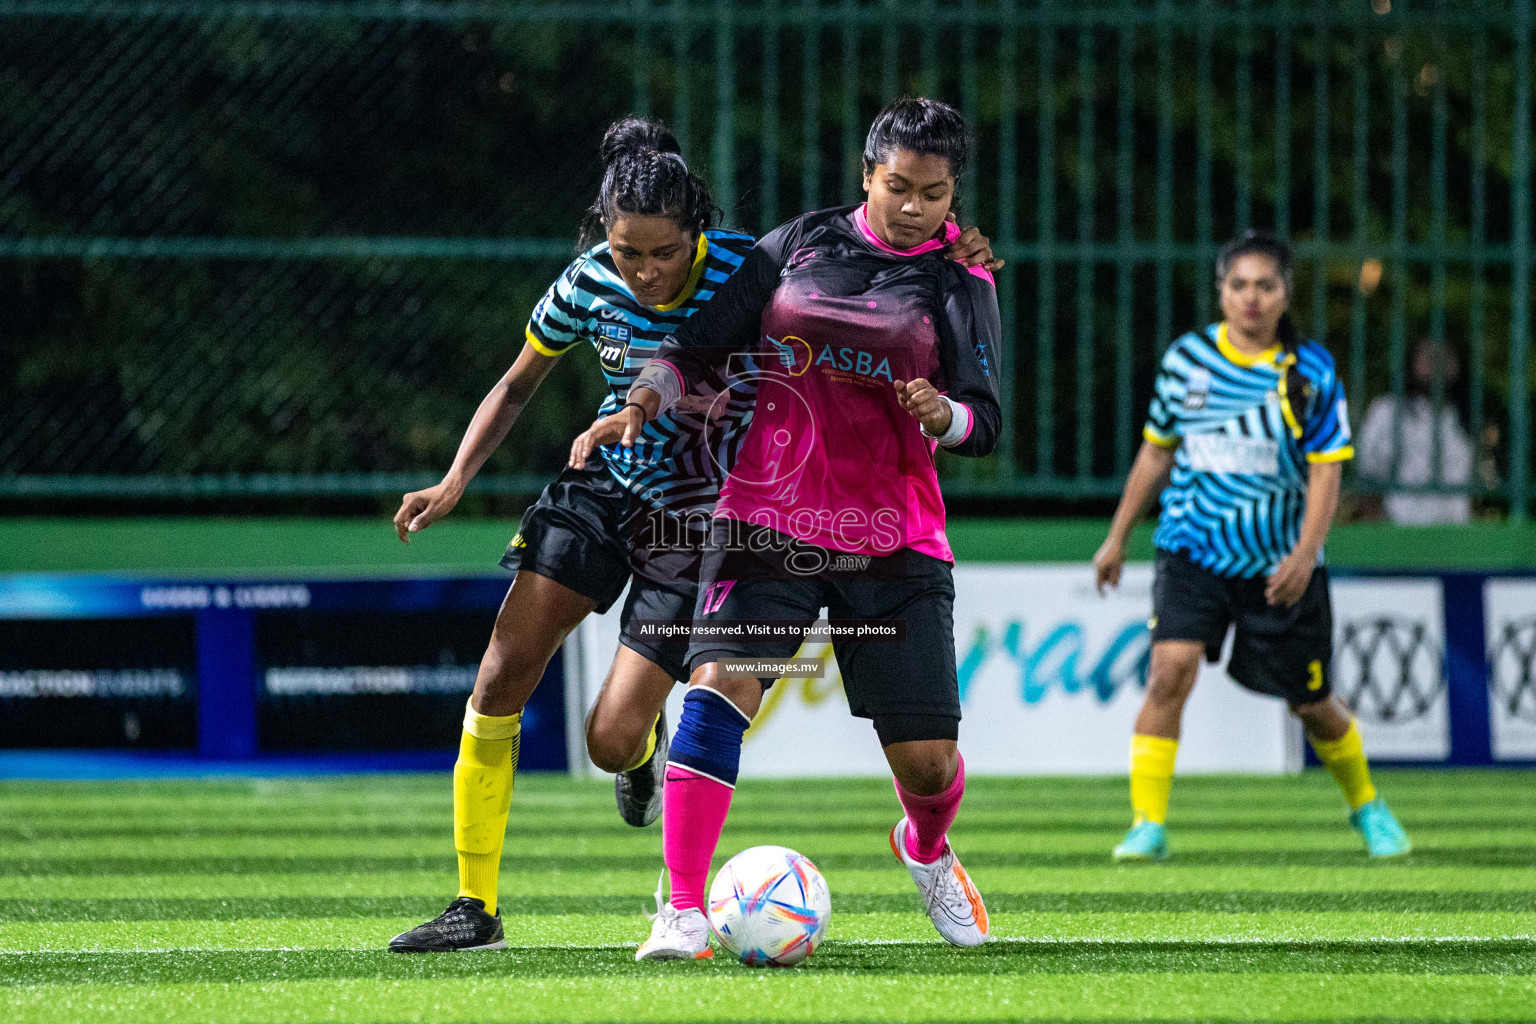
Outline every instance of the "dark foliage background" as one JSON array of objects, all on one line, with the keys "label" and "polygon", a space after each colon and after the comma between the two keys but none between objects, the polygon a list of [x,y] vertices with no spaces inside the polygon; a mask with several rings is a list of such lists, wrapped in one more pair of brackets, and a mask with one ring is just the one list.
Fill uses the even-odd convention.
[{"label": "dark foliage background", "polygon": [[[893,93],[931,91],[964,107],[979,138],[965,209],[1011,256],[1001,286],[1012,337],[1012,451],[1006,458],[954,468],[956,492],[1083,496],[1110,492],[1129,461],[1159,348],[1212,309],[1208,267],[1216,244],[1247,223],[1282,228],[1300,243],[1297,316],[1338,355],[1357,410],[1392,384],[1403,346],[1419,334],[1442,333],[1476,369],[1460,398],[1468,416],[1498,418],[1509,401],[1517,69],[1513,5],[1357,2],[825,4],[524,4],[486,7],[302,2],[264,6],[207,1],[187,4],[55,4],[43,15],[13,3],[0,10],[0,480],[7,495],[378,494],[435,478],[446,467],[475,404],[518,352],[528,311],[571,254],[577,222],[599,179],[596,144],[610,120],[642,107],[669,118],[729,201],[732,224],[760,230],[804,208],[854,199],[858,149],[868,117]],[[560,466],[568,439],[588,422],[602,387],[594,359],[585,351],[566,359],[486,471],[500,490],[522,493]],[[1384,261],[1382,283],[1362,291],[1362,262]]]}]

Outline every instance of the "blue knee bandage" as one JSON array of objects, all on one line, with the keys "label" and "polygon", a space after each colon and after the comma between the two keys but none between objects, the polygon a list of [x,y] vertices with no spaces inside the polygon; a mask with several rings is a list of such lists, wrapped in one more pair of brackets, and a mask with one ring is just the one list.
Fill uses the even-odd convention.
[{"label": "blue knee bandage", "polygon": [[671,742],[669,762],[689,769],[733,787],[737,780],[743,736],[751,721],[722,695],[706,687],[694,685],[685,695],[683,713]]}]

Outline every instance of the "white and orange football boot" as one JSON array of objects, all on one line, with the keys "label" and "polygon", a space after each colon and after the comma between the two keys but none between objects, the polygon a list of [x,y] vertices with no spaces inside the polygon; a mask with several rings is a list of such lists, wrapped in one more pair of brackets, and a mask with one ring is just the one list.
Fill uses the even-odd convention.
[{"label": "white and orange football boot", "polygon": [[893,852],[907,869],[922,895],[927,914],[941,936],[951,944],[968,947],[981,945],[989,939],[989,918],[982,898],[946,840],[944,852],[938,860],[930,864],[919,863],[910,856],[906,840],[909,821],[904,817],[891,830],[890,841]]},{"label": "white and orange football boot", "polygon": [[707,919],[700,909],[692,908],[679,911],[668,901],[663,902],[660,881],[655,896],[658,913],[649,916],[652,922],[650,937],[637,948],[635,961],[656,960],[708,959],[714,956],[709,941],[711,930]]}]

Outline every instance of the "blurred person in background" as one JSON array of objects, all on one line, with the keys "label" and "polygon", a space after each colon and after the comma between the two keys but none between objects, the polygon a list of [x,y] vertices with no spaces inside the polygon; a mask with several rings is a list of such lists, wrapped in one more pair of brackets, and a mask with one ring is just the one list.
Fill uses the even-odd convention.
[{"label": "blurred person in background", "polygon": [[[1366,412],[1356,445],[1358,477],[1385,487],[1384,493],[1361,496],[1356,515],[1369,520],[1384,517],[1399,525],[1424,525],[1469,522],[1472,510],[1471,487],[1477,462],[1491,463],[1491,459],[1479,452],[1465,426],[1461,411],[1460,362],[1456,352],[1437,339],[1425,338],[1418,342],[1411,355],[1406,392],[1401,399],[1390,394],[1375,398]],[[1497,447],[1498,429],[1490,424],[1484,431],[1483,448]],[[1437,414],[1433,395],[1436,378],[1441,382],[1441,404]],[[1439,492],[1397,489],[1438,485]],[[1492,471],[1496,483],[1496,469],[1485,463],[1479,475],[1485,477]],[[1400,448],[1395,434],[1400,430]]]},{"label": "blurred person in background", "polygon": [[1283,699],[1301,722],[1319,759],[1337,781],[1372,858],[1409,853],[1411,843],[1371,781],[1361,733],[1349,709],[1331,692],[1332,608],[1323,548],[1337,505],[1343,462],[1353,456],[1346,401],[1333,358],[1323,346],[1302,337],[1287,311],[1293,280],[1291,249],[1271,234],[1250,231],[1223,247],[1215,271],[1224,321],[1187,333],[1169,346],[1157,378],[1142,443],[1106,540],[1094,558],[1097,587],[1118,586],[1131,527],[1161,488],[1163,504],[1156,533],[1150,677],[1131,741],[1130,792],[1134,818],[1131,828],[1112,854],[1117,862],[1160,861],[1167,856],[1166,819],[1184,706],[1197,680],[1201,657],[1217,662],[1229,629],[1234,633],[1227,674],[1246,690]]}]

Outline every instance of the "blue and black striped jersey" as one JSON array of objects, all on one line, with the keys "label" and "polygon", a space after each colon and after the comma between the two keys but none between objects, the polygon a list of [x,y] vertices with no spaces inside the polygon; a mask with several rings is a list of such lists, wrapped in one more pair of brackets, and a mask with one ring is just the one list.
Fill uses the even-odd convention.
[{"label": "blue and black striped jersey", "polygon": [[[1341,461],[1353,456],[1345,396],[1331,355],[1317,343],[1305,340],[1296,351],[1296,367],[1312,388],[1304,410],[1300,398],[1283,408],[1285,354],[1280,346],[1252,357],[1231,346],[1224,323],[1182,336],[1167,350],[1155,386],[1144,436],[1151,444],[1178,449],[1169,486],[1163,491],[1161,516],[1153,541],[1157,548],[1186,554],[1193,562],[1225,577],[1251,577],[1270,573],[1288,555],[1299,539],[1308,482],[1307,463]],[[1291,422],[1291,409],[1303,421]]]},{"label": "blue and black striped jersey", "polygon": [[[647,307],[636,300],[617,269],[606,240],[575,259],[536,306],[526,331],[527,342],[544,355],[559,356],[586,339],[595,347],[610,390],[599,408],[599,416],[619,410],[635,377],[665,341],[734,273],[755,244],[752,235],[713,228],[701,234],[688,280],[678,298],[662,307]],[[754,389],[737,385],[716,400],[725,385],[713,380],[647,425],[632,449],[615,444],[600,448],[606,466],[623,485],[655,508],[691,518],[711,511],[753,411]]]}]

